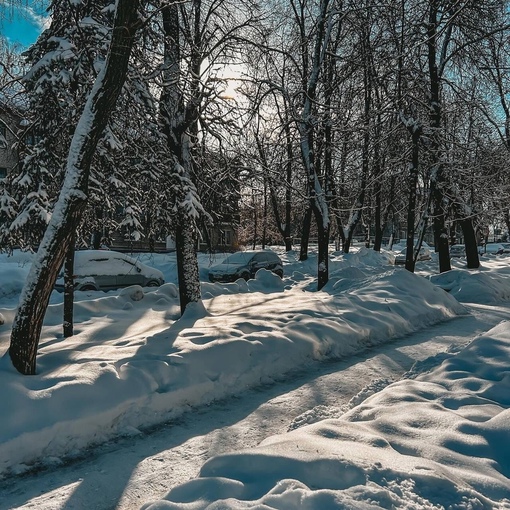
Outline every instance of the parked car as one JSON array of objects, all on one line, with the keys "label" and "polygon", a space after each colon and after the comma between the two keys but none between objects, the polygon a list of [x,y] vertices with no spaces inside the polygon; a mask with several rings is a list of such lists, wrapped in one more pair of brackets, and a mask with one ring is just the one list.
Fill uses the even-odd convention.
[{"label": "parked car", "polygon": [[480,255],[481,254],[487,254],[498,255],[506,252],[505,248],[502,244],[498,243],[488,243],[486,244],[478,247]]},{"label": "parked car", "polygon": [[[420,249],[417,260],[418,261],[431,260],[431,252],[428,247],[422,246]],[[395,256],[395,265],[401,265],[405,264],[406,260],[407,248],[404,248],[398,252]]]},{"label": "parked car", "polygon": [[466,256],[466,252],[465,245],[463,244],[457,244],[450,246],[450,257],[464,257]]},{"label": "parked car", "polygon": [[280,277],[283,277],[283,265],[281,260],[278,255],[271,251],[243,251],[234,253],[226,258],[222,263],[210,268],[209,273],[209,280],[212,282],[232,282],[240,278],[247,280],[255,277],[255,273],[262,268],[272,271]]},{"label": "parked car", "polygon": [[[75,290],[81,291],[100,290],[105,291],[135,285],[139,285],[143,287],[157,287],[164,283],[163,273],[157,269],[148,266],[125,254],[114,251],[104,250],[84,250],[75,252],[74,265],[74,282]],[[63,272],[61,272],[55,286],[56,290],[63,291],[64,285]]]}]

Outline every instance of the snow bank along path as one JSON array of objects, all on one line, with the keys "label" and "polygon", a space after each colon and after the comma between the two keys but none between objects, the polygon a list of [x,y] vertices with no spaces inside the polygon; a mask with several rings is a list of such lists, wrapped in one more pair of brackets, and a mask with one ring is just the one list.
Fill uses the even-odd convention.
[{"label": "snow bank along path", "polygon": [[510,445],[508,431],[510,416],[510,373],[508,367],[510,356],[510,323],[503,323],[484,335],[477,338],[457,355],[453,355],[429,373],[391,384],[339,418],[324,420],[263,441],[259,447],[246,451],[216,456],[204,463],[198,478],[172,489],[164,500],[142,506],[147,510],[182,510],[274,508],[283,509],[301,508],[311,510],[346,508],[369,510],[388,508],[407,510],[456,508],[463,509],[510,509]]},{"label": "snow bank along path", "polygon": [[0,474],[19,473],[40,462],[51,462],[76,455],[83,448],[175,417],[191,406],[203,404],[261,383],[309,361],[342,357],[466,312],[453,297],[421,277],[396,268],[376,277],[367,277],[362,271],[348,279],[340,274],[329,283],[325,292],[308,292],[298,287],[286,290],[282,281],[270,272],[260,270],[256,280],[225,285],[204,284],[206,312],[200,307],[192,308],[176,322],[177,296],[175,285],[168,283],[155,292],[144,294],[141,288],[131,287],[116,296],[76,303],[78,317],[88,316],[88,321],[80,324],[74,337],[64,340],[60,333],[61,305],[50,306],[44,338],[40,344],[38,376],[22,377],[10,366],[7,354],[0,361],[0,383],[4,389],[3,418],[0,424]]}]

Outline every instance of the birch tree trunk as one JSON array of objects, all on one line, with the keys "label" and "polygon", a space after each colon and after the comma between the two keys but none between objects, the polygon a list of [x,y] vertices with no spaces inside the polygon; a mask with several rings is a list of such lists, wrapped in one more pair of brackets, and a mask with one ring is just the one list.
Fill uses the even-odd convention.
[{"label": "birch tree trunk", "polygon": [[106,62],[99,74],[86,103],[73,137],[68,156],[65,180],[51,219],[32,266],[20,297],[20,301],[13,325],[9,350],[10,357],[15,368],[24,375],[33,375],[36,371],[36,356],[44,317],[59,269],[62,265],[82,216],[88,197],[88,185],[91,161],[97,145],[123,86],[136,31],[139,25],[138,10],[139,0],[118,0],[111,42]]}]

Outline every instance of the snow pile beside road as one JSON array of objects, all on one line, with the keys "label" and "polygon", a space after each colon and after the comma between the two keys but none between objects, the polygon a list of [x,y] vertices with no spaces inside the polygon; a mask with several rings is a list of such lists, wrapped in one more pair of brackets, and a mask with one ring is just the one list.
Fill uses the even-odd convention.
[{"label": "snow pile beside road", "polygon": [[510,277],[499,273],[484,271],[471,271],[460,269],[454,269],[440,274],[430,276],[430,281],[435,285],[442,288],[448,292],[461,302],[474,302],[482,304],[496,303],[510,300]]},{"label": "snow pile beside road", "polygon": [[[138,286],[99,299],[78,301],[75,305],[76,335],[64,340],[61,331],[62,304],[50,306],[39,348],[37,376],[23,377],[14,370],[6,353],[0,361],[0,384],[3,389],[2,416],[0,423],[0,473],[21,472],[42,462],[54,462],[78,455],[83,448],[165,421],[194,406],[240,392],[249,387],[272,381],[288,371],[305,365],[311,361],[344,357],[465,312],[464,308],[451,296],[423,278],[399,269],[393,269],[376,278],[374,274],[360,280],[358,272],[351,273],[356,285],[329,286],[326,292],[311,292],[300,286],[285,291],[281,280],[267,271],[260,271],[254,281],[225,285],[207,284],[209,298],[204,300],[205,307],[193,307],[178,321],[177,288],[171,283],[145,295]],[[7,321],[0,331],[0,346],[5,353],[8,346]],[[363,276],[371,272],[370,266],[363,266]],[[344,266],[342,280],[350,273]],[[311,278],[307,276],[302,283],[309,285]]]},{"label": "snow pile beside road", "polygon": [[386,508],[409,510],[451,508],[510,509],[510,445],[508,438],[510,379],[508,369],[510,354],[510,323],[504,323],[473,342],[459,353],[450,357],[430,373],[391,384],[342,416],[302,427],[285,434],[269,438],[252,450],[214,457],[205,463],[198,478],[172,489],[164,500],[142,506],[146,510],[194,510],[270,508],[318,510],[340,508],[371,510]]}]

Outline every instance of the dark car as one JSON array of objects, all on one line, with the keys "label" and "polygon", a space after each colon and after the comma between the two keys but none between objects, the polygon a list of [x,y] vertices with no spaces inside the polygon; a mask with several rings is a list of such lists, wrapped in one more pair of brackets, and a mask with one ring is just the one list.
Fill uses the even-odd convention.
[{"label": "dark car", "polygon": [[[164,281],[162,272],[157,269],[150,267],[127,255],[118,252],[106,250],[84,250],[75,252],[74,265],[74,275],[73,275],[75,290],[81,291],[100,290],[105,291],[135,285],[146,287],[156,287],[162,285]],[[56,290],[63,291],[64,287],[63,277],[61,274],[55,285]]]},{"label": "dark car", "polygon": [[209,280],[212,282],[233,282],[240,278],[247,280],[255,277],[256,272],[260,269],[266,269],[271,271],[283,278],[283,265],[281,259],[273,251],[243,251],[237,252],[227,257],[221,264],[211,267],[209,271]]}]

